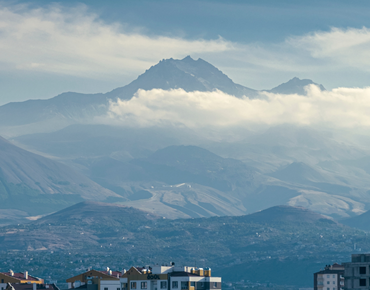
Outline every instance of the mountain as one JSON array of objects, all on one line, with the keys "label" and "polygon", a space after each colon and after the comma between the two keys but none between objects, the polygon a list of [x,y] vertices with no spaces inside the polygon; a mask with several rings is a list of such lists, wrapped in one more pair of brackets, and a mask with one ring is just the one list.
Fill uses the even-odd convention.
[{"label": "mountain", "polygon": [[256,91],[252,89],[236,84],[228,77],[214,66],[200,58],[196,61],[189,56],[181,60],[168,59],[160,61],[157,65],[153,66],[140,76],[134,81],[128,85],[114,90],[105,95],[113,98],[118,97],[122,99],[130,99],[138,89],[151,90],[149,89],[158,88],[166,90],[181,88],[187,91],[212,91],[217,89],[224,92],[238,97],[247,96],[252,96],[256,95]]},{"label": "mountain", "polygon": [[8,141],[0,137],[0,209],[13,210],[20,210],[25,212],[29,215],[40,215],[58,210],[85,199],[91,199],[100,201],[119,196],[113,192],[102,187],[83,175],[60,163],[32,153],[17,147]]},{"label": "mountain", "polygon": [[[0,234],[0,240],[3,250],[12,251],[11,259],[5,259],[7,267],[21,266],[16,263],[24,263],[23,258],[32,257],[38,263],[35,274],[47,273],[55,279],[62,280],[75,274],[78,269],[107,265],[120,269],[139,264],[152,263],[162,263],[170,260],[183,264],[212,267],[212,274],[217,276],[222,274],[225,282],[238,281],[243,277],[253,282],[266,281],[266,274],[255,270],[262,268],[268,269],[273,268],[268,277],[269,282],[286,285],[309,286],[312,282],[312,270],[320,264],[333,260],[342,261],[351,255],[354,243],[364,251],[370,250],[370,245],[364,233],[339,224],[323,216],[304,209],[286,206],[277,206],[251,215],[168,220],[134,208],[99,203],[83,202],[25,225],[19,225],[3,228]],[[283,275],[288,271],[289,275]]]},{"label": "mountain", "polygon": [[[155,88],[167,90],[180,88],[186,91],[208,91],[219,90],[231,95],[238,97],[246,96],[250,98],[259,98],[259,92],[235,83],[226,75],[215,67],[202,59],[195,60],[188,56],[181,60],[165,59],[150,68],[129,84],[106,93],[86,94],[71,92],[67,92],[46,100],[30,100],[23,102],[13,102],[0,106],[0,134],[7,137],[13,137],[33,133],[53,132],[74,124],[96,123],[95,117],[106,115],[110,100],[115,101],[119,98],[125,100],[130,100],[139,89],[150,90]],[[310,80],[302,80],[295,78],[269,91],[275,93],[294,93],[305,94],[304,87],[309,84],[315,84]]]},{"label": "mountain", "polygon": [[219,70],[207,62],[201,59],[195,60],[189,56],[181,60],[168,59],[160,61],[157,65],[153,66],[135,80],[126,86],[115,89],[110,92],[103,94],[84,94],[69,92],[61,94],[53,98],[45,100],[30,100],[23,102],[15,102],[0,106],[0,133],[7,136],[15,136],[30,133],[52,132],[72,124],[81,123],[92,122],[94,117],[106,114],[109,106],[109,99],[114,101],[118,98],[127,100],[132,98],[138,89],[150,90],[156,88],[167,90],[181,88],[187,91],[212,91],[217,89],[229,94],[239,97],[246,95],[253,97],[257,95],[256,91],[234,83],[234,82]]},{"label": "mountain", "polygon": [[302,207],[295,207],[283,205],[275,206],[255,213],[244,216],[243,219],[244,221],[260,223],[284,223],[288,224],[301,223],[312,223],[321,222],[336,223],[336,222],[327,217]]},{"label": "mountain", "polygon": [[266,90],[269,92],[279,94],[293,94],[306,95],[307,93],[305,89],[305,87],[312,84],[317,86],[323,91],[325,90],[324,86],[320,84],[314,83],[312,80],[308,79],[300,79],[296,77],[294,77],[294,78],[285,83],[281,84],[278,86],[270,90]]}]

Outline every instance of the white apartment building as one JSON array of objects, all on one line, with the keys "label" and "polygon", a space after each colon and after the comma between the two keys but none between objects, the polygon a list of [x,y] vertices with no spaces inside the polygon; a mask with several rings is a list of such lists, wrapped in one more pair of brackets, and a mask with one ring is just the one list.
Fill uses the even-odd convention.
[{"label": "white apartment building", "polygon": [[324,269],[316,273],[314,273],[314,290],[344,290],[344,265],[334,264],[332,265],[326,265]]}]

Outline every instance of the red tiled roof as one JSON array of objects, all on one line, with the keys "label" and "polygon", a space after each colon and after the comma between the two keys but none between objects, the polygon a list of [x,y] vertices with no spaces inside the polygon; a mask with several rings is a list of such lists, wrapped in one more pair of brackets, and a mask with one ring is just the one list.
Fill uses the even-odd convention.
[{"label": "red tiled roof", "polygon": [[98,271],[100,272],[107,275],[114,277],[118,278],[117,277],[117,274],[119,278],[120,277],[122,276],[122,273],[118,271],[112,271],[112,274],[111,274],[107,271]]},{"label": "red tiled roof", "polygon": [[30,275],[28,275],[28,279],[25,279],[24,277],[24,273],[18,272],[20,273],[15,273],[15,271],[13,276],[9,273],[11,272],[1,272],[1,274],[7,275],[7,276],[22,280],[37,281],[39,281],[39,279]]}]

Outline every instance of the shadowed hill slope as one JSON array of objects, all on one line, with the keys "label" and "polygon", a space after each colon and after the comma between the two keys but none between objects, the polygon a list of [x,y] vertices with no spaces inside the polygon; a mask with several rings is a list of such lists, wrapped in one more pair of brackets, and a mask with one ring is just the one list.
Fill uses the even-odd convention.
[{"label": "shadowed hill slope", "polygon": [[0,208],[22,210],[30,214],[40,214],[49,213],[85,199],[93,199],[99,201],[105,200],[109,197],[118,197],[118,195],[102,187],[83,175],[60,163],[24,150],[16,146],[4,139],[0,137]]}]

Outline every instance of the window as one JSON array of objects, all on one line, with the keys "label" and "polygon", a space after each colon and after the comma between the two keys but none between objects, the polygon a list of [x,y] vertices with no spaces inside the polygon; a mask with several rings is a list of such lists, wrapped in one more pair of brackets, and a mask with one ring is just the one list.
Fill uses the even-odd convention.
[{"label": "window", "polygon": [[117,288],[117,290],[121,290],[121,288]]},{"label": "window", "polygon": [[104,290],[108,290],[108,287],[105,287]]},{"label": "window", "polygon": [[359,279],[359,285],[362,286],[366,286],[366,279]]},{"label": "window", "polygon": [[332,278],[335,278],[336,275],[335,276],[333,273]]},{"label": "window", "polygon": [[217,282],[214,282],[213,284],[213,288],[217,288]]},{"label": "window", "polygon": [[330,290],[330,288],[327,288],[327,290]]},{"label": "window", "polygon": [[195,287],[195,282],[190,282],[190,286],[193,287]]},{"label": "window", "polygon": [[181,289],[183,290],[184,289],[188,289],[188,283],[183,281],[181,283]]},{"label": "window", "polygon": [[4,283],[4,279],[1,279],[1,283]]},{"label": "window", "polygon": [[330,281],[327,281],[327,284],[330,284]]},{"label": "window", "polygon": [[200,288],[204,288],[205,287],[205,283],[203,282],[200,283]]},{"label": "window", "polygon": [[330,275],[327,275],[327,278],[330,278]]},{"label": "window", "polygon": [[131,282],[131,289],[136,289],[136,282]]},{"label": "window", "polygon": [[161,287],[159,288],[163,289],[167,288],[167,281],[161,281],[160,285]]},{"label": "window", "polygon": [[335,284],[335,281],[333,281],[333,284]]},{"label": "window", "polygon": [[360,274],[366,274],[366,267],[359,267],[359,270]]},{"label": "window", "polygon": [[141,289],[147,289],[147,282],[141,282]]},{"label": "window", "polygon": [[173,288],[177,289],[178,287],[178,281],[172,281],[172,288]]}]

